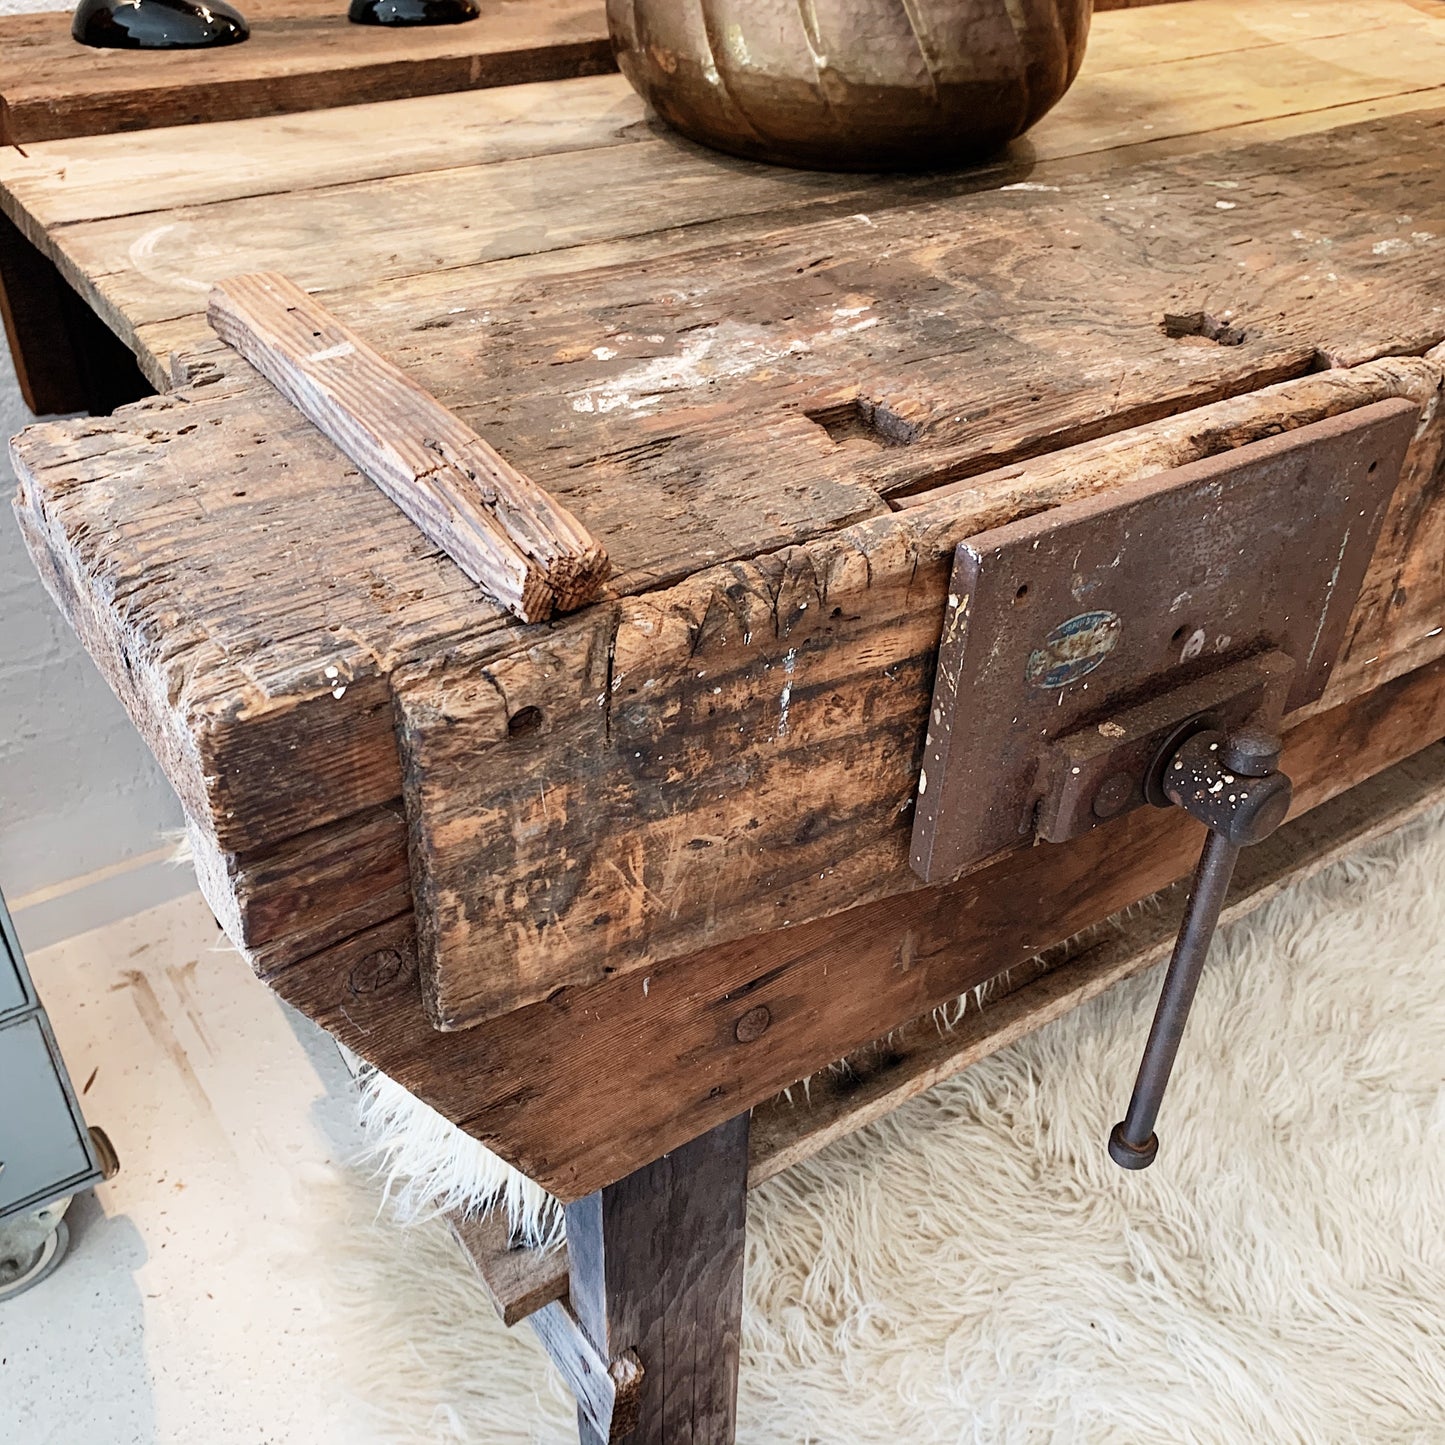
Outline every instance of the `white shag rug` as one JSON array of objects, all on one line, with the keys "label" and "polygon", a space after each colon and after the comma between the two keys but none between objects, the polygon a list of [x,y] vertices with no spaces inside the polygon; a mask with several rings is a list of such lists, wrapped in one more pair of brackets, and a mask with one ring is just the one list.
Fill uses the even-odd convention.
[{"label": "white shag rug", "polygon": [[[1278,898],[1216,943],[1161,1119],[1161,1156],[1152,1171],[1127,1175],[1108,1162],[1103,1141],[1126,1101],[1161,979],[1157,968],[977,1066],[752,1194],[739,1438],[746,1445],[1034,1445],[1038,1442],[1195,1442],[1199,1445],[1445,1443],[1445,812],[1438,812]],[[335,1243],[328,1288],[345,1302],[346,1386],[379,1442],[484,1442],[489,1445],[576,1441],[572,1404],[527,1327],[502,1328],[439,1221],[402,1229],[376,1214],[376,1185],[359,1175],[325,1205]]]}]

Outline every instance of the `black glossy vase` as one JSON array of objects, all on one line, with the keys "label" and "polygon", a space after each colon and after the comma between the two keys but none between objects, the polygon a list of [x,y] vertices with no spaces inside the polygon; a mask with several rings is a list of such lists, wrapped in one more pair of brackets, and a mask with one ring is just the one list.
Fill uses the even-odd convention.
[{"label": "black glossy vase", "polygon": [[73,15],[72,36],[79,43],[98,48],[149,49],[159,50],[199,48],[239,43],[249,38],[249,28],[240,13],[222,0],[81,0]]},{"label": "black glossy vase", "polygon": [[348,17],[352,23],[400,27],[455,24],[476,19],[480,12],[475,0],[351,0]]}]

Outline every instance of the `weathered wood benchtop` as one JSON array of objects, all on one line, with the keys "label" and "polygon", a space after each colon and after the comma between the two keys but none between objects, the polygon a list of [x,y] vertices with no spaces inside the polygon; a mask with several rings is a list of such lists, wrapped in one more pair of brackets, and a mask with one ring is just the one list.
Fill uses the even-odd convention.
[{"label": "weathered wood benchtop", "polygon": [[[1445,324],[1445,19],[1407,0],[1355,0],[1302,13],[1271,0],[1200,0],[1100,16],[1082,80],[1058,112],[996,166],[958,177],[845,178],[776,170],[711,155],[653,129],[616,76],[187,128],[53,142],[0,152],[0,210],[127,343],[162,394],[105,417],[38,425],[16,442],[21,526],[51,588],[155,750],[188,810],[202,885],[227,930],[277,990],[564,1197],[583,1193],[1182,874],[1194,843],[1176,818],[1132,819],[1068,850],[1036,849],[946,889],[924,890],[906,866],[911,804],[952,546],[983,527],[1392,395],[1418,402],[1421,425],[1329,693],[1289,735],[1300,809],[1318,804],[1445,734],[1445,511],[1440,504]],[[289,273],[558,497],[607,545],[616,570],[603,602],[551,625],[524,627],[493,606],[297,413],[206,333],[202,309],[212,280],[262,267]],[[615,1122],[570,1120],[581,1081],[605,1074],[617,1089]],[[741,1010],[767,1006],[766,1061],[734,1032]]]}]

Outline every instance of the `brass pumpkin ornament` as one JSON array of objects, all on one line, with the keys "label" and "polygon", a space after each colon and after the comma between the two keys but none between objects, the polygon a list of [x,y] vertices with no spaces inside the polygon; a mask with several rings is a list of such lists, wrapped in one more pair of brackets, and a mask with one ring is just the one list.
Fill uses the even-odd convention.
[{"label": "brass pumpkin ornament", "polygon": [[929,169],[961,165],[987,157],[1035,124],[1068,90],[1084,57],[1093,0],[607,0],[609,26],[621,71],[664,121],[694,140],[737,155],[808,168],[839,170]]}]

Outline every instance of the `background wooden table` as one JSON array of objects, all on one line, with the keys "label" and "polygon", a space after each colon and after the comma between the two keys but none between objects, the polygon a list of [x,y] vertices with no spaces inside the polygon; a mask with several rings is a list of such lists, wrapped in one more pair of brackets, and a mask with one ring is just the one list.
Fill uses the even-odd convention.
[{"label": "background wooden table", "polygon": [[90,49],[71,40],[69,14],[40,14],[0,18],[0,144],[23,145],[35,141],[330,108],[353,104],[600,73],[614,68],[602,6],[595,0],[483,0],[478,21],[456,26],[393,29],[349,24],[344,0],[252,0],[242,7],[253,35],[239,46],[189,52],[151,52]]}]

